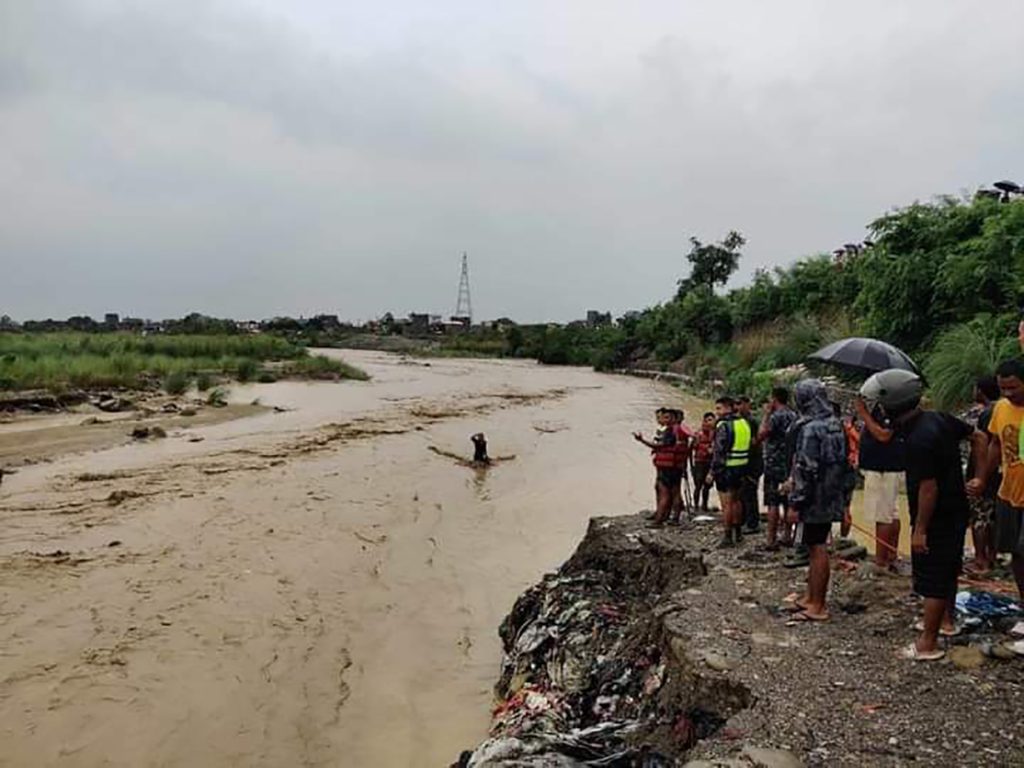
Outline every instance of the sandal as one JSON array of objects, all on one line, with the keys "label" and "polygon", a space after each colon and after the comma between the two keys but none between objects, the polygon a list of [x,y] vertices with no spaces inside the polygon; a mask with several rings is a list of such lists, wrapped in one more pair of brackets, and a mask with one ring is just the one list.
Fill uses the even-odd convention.
[{"label": "sandal", "polygon": [[781,611],[788,613],[797,613],[806,611],[807,607],[801,600],[802,596],[794,591],[783,598],[782,602]]},{"label": "sandal", "polygon": [[[962,634],[963,628],[957,624],[952,632],[941,627],[939,628],[939,634],[944,637],[956,637]],[[913,629],[919,632],[924,632],[924,624],[923,620],[919,620],[914,624]]]},{"label": "sandal", "polygon": [[794,626],[806,623],[822,623],[830,621],[831,617],[828,613],[818,616],[809,613],[805,610],[801,610],[791,615],[790,619],[786,622],[786,626]]},{"label": "sandal", "polygon": [[905,659],[920,662],[937,661],[945,657],[945,651],[941,649],[936,649],[933,651],[923,652],[918,650],[915,642],[901,649],[899,655]]}]

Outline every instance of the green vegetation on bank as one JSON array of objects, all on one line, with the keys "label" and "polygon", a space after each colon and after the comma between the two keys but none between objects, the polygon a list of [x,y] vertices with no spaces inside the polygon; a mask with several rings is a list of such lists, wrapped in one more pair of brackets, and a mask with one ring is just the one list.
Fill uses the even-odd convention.
[{"label": "green vegetation on bank", "polygon": [[757,271],[750,285],[724,292],[724,286],[741,262],[745,239],[733,231],[717,244],[691,240],[687,273],[672,297],[657,306],[628,314],[609,325],[544,325],[485,328],[432,341],[433,354],[468,354],[525,357],[553,364],[589,365],[601,370],[636,368],[665,370],[692,376],[695,386],[709,389],[716,386],[761,396],[820,345],[851,335],[872,336],[898,345],[924,367],[933,400],[941,407],[953,407],[968,399],[974,378],[992,372],[998,361],[1018,352],[1016,327],[1024,294],[1024,198],[1005,202],[981,196],[971,201],[946,197],[894,211],[869,223],[870,240],[839,253],[807,256],[784,268]]},{"label": "green vegetation on bank", "polygon": [[53,391],[112,387],[127,388],[163,388],[178,395],[194,384],[208,390],[217,376],[242,381],[273,380],[279,377],[330,379],[366,379],[365,373],[340,361],[320,356],[311,356],[305,348],[278,337],[267,335],[142,335],[130,333],[0,333],[0,390],[47,389]]}]

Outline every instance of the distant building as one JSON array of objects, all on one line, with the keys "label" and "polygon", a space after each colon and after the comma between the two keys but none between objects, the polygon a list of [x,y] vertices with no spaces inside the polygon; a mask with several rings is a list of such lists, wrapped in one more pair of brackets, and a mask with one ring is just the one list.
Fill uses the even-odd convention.
[{"label": "distant building", "polygon": [[307,324],[311,327],[314,327],[324,331],[329,331],[338,330],[341,326],[338,315],[334,314],[319,314],[310,319]]},{"label": "distant building", "polygon": [[464,318],[452,317],[449,322],[444,323],[442,327],[445,335],[456,335],[463,334],[469,331],[470,327],[468,318]]},{"label": "distant building", "polygon": [[73,330],[83,332],[94,332],[98,330],[101,325],[89,316],[72,316],[66,322],[67,326]]},{"label": "distant building", "polygon": [[409,313],[407,323],[407,332],[411,335],[427,335],[430,333],[431,317],[428,313]]},{"label": "distant building", "polygon": [[591,310],[587,312],[586,321],[586,326],[593,328],[604,326],[612,324],[612,317],[610,312],[603,313],[595,310]]},{"label": "distant building", "polygon": [[105,313],[103,324],[107,329],[113,330],[119,328],[120,324],[120,318],[118,313]]}]

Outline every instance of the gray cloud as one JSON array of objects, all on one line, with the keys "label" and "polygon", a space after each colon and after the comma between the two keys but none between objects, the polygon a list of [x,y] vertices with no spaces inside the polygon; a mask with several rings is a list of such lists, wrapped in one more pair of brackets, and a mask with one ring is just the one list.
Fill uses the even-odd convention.
[{"label": "gray cloud", "polygon": [[864,223],[894,205],[1024,172],[1020,169],[1024,52],[1016,40],[1022,14],[1012,5],[980,9],[968,3],[868,3],[841,9],[818,3],[646,4],[628,14],[613,2],[520,3],[507,9],[469,2],[388,4],[213,2],[189,0],[171,4],[84,0],[0,4],[0,191],[6,215],[0,245],[5,276],[0,311],[23,317],[112,310],[154,317],[200,311],[238,316],[332,311],[354,319],[410,310],[451,311],[461,251],[470,251],[475,304],[484,316],[569,320],[591,307],[624,311],[671,295],[689,234],[711,239],[737,227],[751,240],[741,275],[860,237]]}]

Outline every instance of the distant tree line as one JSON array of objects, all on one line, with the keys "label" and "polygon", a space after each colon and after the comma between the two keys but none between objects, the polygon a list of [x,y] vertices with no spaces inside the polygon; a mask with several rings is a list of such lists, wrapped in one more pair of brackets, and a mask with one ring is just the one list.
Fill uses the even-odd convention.
[{"label": "distant tree line", "polygon": [[505,354],[533,357],[547,363],[592,365],[599,369],[654,368],[687,374],[699,381],[764,395],[781,369],[800,363],[819,345],[850,335],[865,335],[893,342],[923,364],[938,404],[952,406],[968,397],[974,377],[991,372],[1000,358],[1014,354],[1024,291],[1024,198],[1008,200],[981,194],[970,200],[944,197],[891,212],[869,223],[870,240],[835,251],[801,258],[789,267],[757,271],[749,285],[722,293],[722,288],[739,266],[746,241],[739,232],[730,232],[719,242],[707,243],[691,238],[686,273],[672,299],[643,311],[627,313],[610,327],[520,327],[504,332]]},{"label": "distant tree line", "polygon": [[684,273],[673,296],[663,303],[611,320],[601,312],[569,325],[546,324],[518,325],[508,319],[442,334],[429,323],[394,318],[390,313],[364,327],[340,322],[335,314],[303,318],[280,317],[251,324],[193,313],[181,319],[155,322],[108,315],[102,322],[78,315],[63,321],[28,321],[20,327],[6,316],[0,318],[0,330],[97,332],[125,330],[178,334],[274,333],[300,344],[330,347],[364,335],[426,337],[441,354],[479,354],[531,358],[550,364],[587,365],[602,370],[641,368],[668,370],[691,376],[697,383],[763,394],[786,367],[802,362],[817,346],[848,335],[865,335],[891,341],[923,364],[935,398],[941,405],[954,405],[969,395],[971,382],[1016,350],[1015,331],[1024,298],[1024,197],[982,193],[969,200],[945,197],[890,212],[868,224],[870,240],[799,259],[790,266],[757,271],[747,287],[723,290],[742,260],[746,239],[734,230],[715,243],[691,238]]}]

